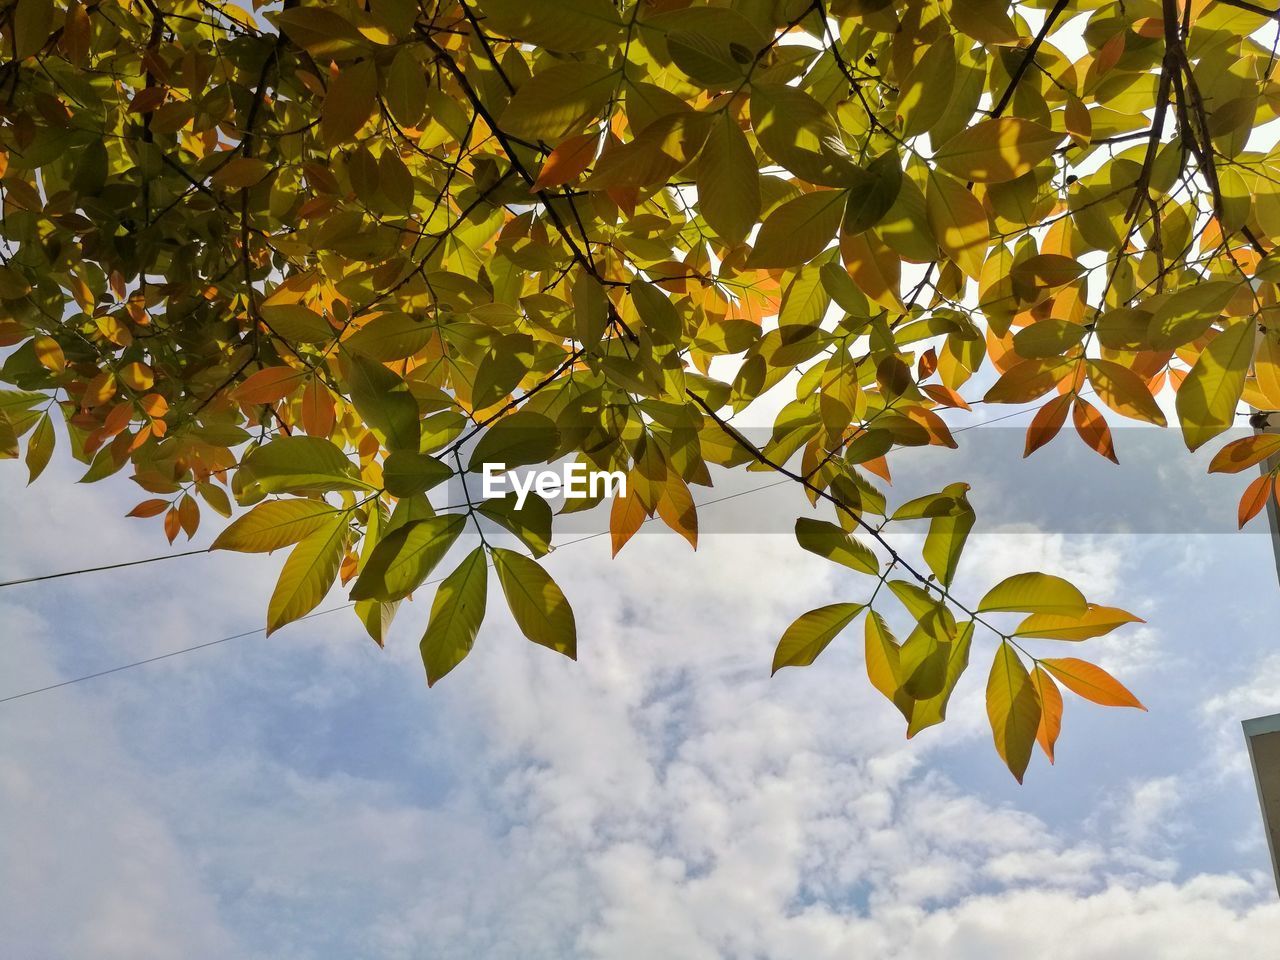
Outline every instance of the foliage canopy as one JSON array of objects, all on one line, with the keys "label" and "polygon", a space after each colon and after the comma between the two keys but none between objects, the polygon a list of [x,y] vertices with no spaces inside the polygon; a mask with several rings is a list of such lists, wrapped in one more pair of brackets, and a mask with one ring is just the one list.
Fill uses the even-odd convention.
[{"label": "foliage canopy", "polygon": [[[564,594],[538,562],[552,543],[553,511],[537,497],[432,507],[427,492],[489,460],[527,464],[577,458],[632,479],[610,511],[614,553],[652,516],[697,544],[693,487],[711,484],[713,467],[775,471],[802,486],[821,515],[796,520],[798,545],[869,578],[866,595],[802,614],[780,640],[773,667],[808,665],[853,621],[864,620],[868,678],[904,715],[910,736],[940,721],[977,638],[995,637],[986,697],[997,751],[1020,781],[1037,741],[1052,760],[1066,690],[1102,705],[1141,705],[1118,681],[1079,657],[1031,656],[1026,641],[1083,642],[1138,618],[1088,601],[1070,582],[1029,571],[972,598],[950,591],[974,515],[962,483],[893,507],[880,488],[897,448],[956,443],[940,410],[961,417],[972,402],[1036,405],[1025,452],[1047,444],[1067,422],[1100,455],[1117,458],[1109,423],[1116,415],[1165,426],[1159,394],[1174,390],[1178,426],[1193,451],[1235,424],[1240,405],[1280,409],[1280,158],[1250,136],[1280,113],[1272,12],[1241,0],[721,0],[340,0],[245,9],[225,0],[15,0],[1,10],[0,165],[3,174],[0,455],[25,458],[34,480],[62,435],[93,481],[127,468],[147,496],[132,514],[162,518],[168,538],[194,533],[205,509],[234,519],[214,546],[255,553],[290,547],[267,616],[271,630],[309,613],[341,577],[369,634],[381,645],[398,604],[424,584],[480,515],[512,532],[532,556],[481,541],[438,584],[421,650],[430,684],[460,664],[477,638],[493,578],[529,640],[575,657],[576,621]],[[767,443],[755,445],[729,421],[780,383],[790,392]],[[1239,472],[1275,457],[1280,437],[1235,440],[1216,453],[1212,469]],[[1274,468],[1245,490],[1240,523],[1259,512],[1277,483]],[[885,538],[897,526],[926,532],[920,556],[906,556]],[[899,641],[882,613],[892,605],[915,626]]]}]

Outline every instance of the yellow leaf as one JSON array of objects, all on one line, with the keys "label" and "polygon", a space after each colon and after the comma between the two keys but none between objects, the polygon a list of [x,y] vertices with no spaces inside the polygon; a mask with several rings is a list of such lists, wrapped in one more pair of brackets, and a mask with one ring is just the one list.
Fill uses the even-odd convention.
[{"label": "yellow leaf", "polygon": [[993,661],[986,692],[987,711],[997,751],[1019,783],[1023,780],[1040,724],[1041,705],[1030,677],[1014,648],[1008,642],[1002,642]]},{"label": "yellow leaf", "polygon": [[1201,354],[1197,362],[1177,390],[1176,407],[1188,449],[1194,450],[1234,425],[1236,410],[1242,393],[1249,364],[1253,354],[1256,325],[1251,318],[1236,322],[1217,334]]},{"label": "yellow leaf", "polygon": [[933,158],[941,168],[964,180],[979,182],[996,182],[1012,180],[1029,172],[1038,164],[1047,158],[1064,138],[1064,134],[1027,119],[1012,117],[1002,117],[981,122],[958,133],[937,150]]},{"label": "yellow leaf", "polygon": [[1006,578],[986,593],[977,608],[979,612],[1020,612],[1057,614],[1078,617],[1084,615],[1088,608],[1085,598],[1075,586],[1060,577],[1036,572],[1028,572]]},{"label": "yellow leaf", "polygon": [[987,215],[982,205],[963,184],[943,173],[930,170],[926,191],[926,210],[930,228],[946,256],[955,263],[965,275],[975,279],[979,277],[990,241],[990,231]]}]

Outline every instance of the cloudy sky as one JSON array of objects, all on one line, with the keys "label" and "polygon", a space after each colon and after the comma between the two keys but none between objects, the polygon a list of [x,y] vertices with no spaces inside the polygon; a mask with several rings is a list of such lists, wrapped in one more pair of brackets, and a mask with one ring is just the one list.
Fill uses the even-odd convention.
[{"label": "cloudy sky", "polygon": [[[428,604],[406,606],[387,650],[378,651],[345,611],[0,705],[0,930],[13,957],[540,958],[1020,957],[1091,958],[1262,956],[1280,939],[1280,916],[1238,722],[1280,709],[1280,653],[1273,644],[1280,599],[1267,537],[1173,530],[1120,535],[988,516],[963,565],[963,591],[1027,568],[1069,575],[1092,600],[1134,608],[1149,623],[1087,646],[1137,692],[1151,711],[1106,710],[1069,698],[1056,769],[1037,758],[1020,788],[995,757],[980,700],[991,647],[982,640],[945,725],[905,742],[898,714],[865,683],[857,626],[810,668],[767,677],[773,643],[794,616],[821,603],[865,598],[865,585],[779,536],[724,534],[707,537],[695,555],[676,536],[640,535],[611,563],[606,538],[566,546],[547,561],[577,610],[580,660],[575,664],[522,640],[498,597],[471,658],[429,692],[416,654]],[[280,558],[210,555],[0,590],[0,697],[260,626]],[[126,479],[80,487],[64,462],[27,491],[19,463],[0,468],[0,580],[164,552],[155,523],[122,518],[137,497]]]}]

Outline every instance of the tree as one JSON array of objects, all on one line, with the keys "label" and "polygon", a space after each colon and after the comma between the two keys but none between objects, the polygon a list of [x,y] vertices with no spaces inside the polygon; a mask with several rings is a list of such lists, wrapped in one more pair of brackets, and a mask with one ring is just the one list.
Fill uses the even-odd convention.
[{"label": "tree", "polygon": [[[1180,428],[1193,451],[1232,426],[1241,404],[1280,409],[1280,158],[1250,137],[1280,112],[1272,10],[1243,0],[1032,0],[722,0],[337,0],[248,10],[223,0],[17,0],[3,6],[0,126],[4,237],[0,449],[41,473],[64,424],[70,450],[94,481],[128,468],[148,496],[131,512],[192,536],[205,509],[230,518],[214,546],[253,553],[291,547],[267,615],[270,630],[308,613],[340,577],[379,645],[400,602],[425,583],[468,525],[483,516],[509,530],[533,556],[480,542],[438,584],[421,650],[431,684],[466,657],[483,621],[490,566],[524,635],[575,657],[576,624],[564,594],[537,561],[552,540],[553,512],[541,498],[476,500],[471,491],[482,463],[535,464],[571,458],[630,477],[610,514],[615,553],[654,515],[697,545],[692,487],[711,483],[711,468],[771,469],[803,488],[819,513],[796,520],[798,545],[868,577],[862,597],[802,614],[780,639],[773,667],[809,665],[841,631],[863,618],[869,678],[917,732],[940,721],[974,644],[993,654],[986,698],[997,750],[1020,781],[1037,740],[1051,759],[1063,711],[1059,685],[1097,704],[1141,706],[1118,681],[1080,658],[1031,656],[1025,640],[1085,641],[1138,618],[1091,603],[1066,580],[1028,571],[971,598],[954,595],[951,583],[975,518],[962,483],[892,507],[879,485],[897,448],[957,444],[940,412],[985,403],[1036,404],[1025,453],[1051,442],[1070,416],[1082,441],[1114,461],[1113,415],[1166,425],[1157,396],[1173,390]],[[755,445],[730,421],[796,369],[803,371],[766,444]],[[1239,472],[1275,457],[1280,437],[1231,441],[1211,469]],[[1279,493],[1274,468],[1244,491],[1241,524]],[[465,504],[433,509],[427,491],[471,473]],[[885,529],[925,530],[919,557],[894,549]],[[881,613],[892,602],[915,624],[900,642]],[[737,371],[727,383],[710,374],[716,357]]]}]

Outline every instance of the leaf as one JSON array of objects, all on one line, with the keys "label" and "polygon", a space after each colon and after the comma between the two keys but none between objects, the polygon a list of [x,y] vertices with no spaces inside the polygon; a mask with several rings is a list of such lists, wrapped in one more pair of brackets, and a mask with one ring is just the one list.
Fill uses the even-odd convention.
[{"label": "leaf", "polygon": [[978,279],[990,242],[990,233],[987,215],[982,205],[964,185],[943,173],[930,170],[926,189],[926,211],[930,229],[946,256],[955,263],[966,276]]},{"label": "leaf", "polygon": [[42,473],[50,461],[56,445],[56,435],[51,418],[46,411],[40,418],[29,440],[25,460],[29,475],[28,484],[34,482]]},{"label": "leaf", "polygon": [[1238,508],[1238,525],[1240,529],[1263,510],[1271,493],[1272,479],[1271,474],[1264,474],[1254,479],[1248,486],[1241,497]]},{"label": "leaf", "polygon": [[291,343],[317,343],[330,341],[336,334],[324,317],[301,304],[278,304],[264,303],[260,308],[262,319],[272,333]]},{"label": "leaf", "polygon": [[612,546],[612,556],[616,557],[618,553],[646,520],[647,512],[634,486],[631,484],[624,495],[616,496],[613,501],[610,514],[610,530]]},{"label": "leaf", "polygon": [[1036,739],[1052,765],[1055,761],[1055,747],[1061,728],[1063,705],[1061,694],[1050,675],[1038,664],[1031,674],[1032,681],[1040,707],[1040,718],[1036,733]]},{"label": "leaf", "polygon": [[486,500],[477,507],[482,514],[501,525],[520,539],[537,558],[550,552],[553,520],[551,508],[543,498],[531,492],[526,497],[522,507],[516,508],[517,495],[511,492],[503,497]]},{"label": "leaf", "polygon": [[393,59],[385,77],[383,96],[394,119],[403,127],[416,128],[423,117],[426,107],[428,90],[425,67],[415,54],[412,46],[402,46]]},{"label": "leaf", "polygon": [[508,134],[533,140],[561,141],[580,132],[603,111],[616,85],[616,71],[607,64],[593,61],[558,63],[536,73],[519,87],[499,119],[500,125]]},{"label": "leaf", "polygon": [[1002,641],[993,661],[986,692],[987,710],[996,750],[1018,782],[1022,783],[1040,725],[1041,707],[1029,674],[1011,645]]},{"label": "leaf", "polygon": [[296,436],[279,437],[249,453],[242,462],[237,479],[261,494],[288,492],[353,490],[369,487],[359,477],[358,468],[330,441],[319,438]]},{"label": "leaf", "polygon": [[955,85],[957,77],[956,44],[950,32],[945,32],[930,45],[902,83],[896,111],[902,122],[902,136],[907,139],[927,132],[945,115],[949,101],[949,95]]},{"label": "leaf", "polygon": [[1060,577],[1036,572],[1016,574],[1003,580],[985,594],[977,608],[979,612],[1023,612],[1056,614],[1079,617],[1086,613],[1088,606],[1084,597],[1076,587]]},{"label": "leaf", "polygon": [[714,118],[710,114],[685,110],[655,120],[629,142],[605,151],[596,163],[595,170],[585,185],[590,188],[641,188],[668,181],[695,159],[707,138]]},{"label": "leaf", "polygon": [[489,31],[551,49],[568,52],[583,51],[622,39],[623,24],[614,5],[606,0],[485,0],[483,7]]},{"label": "leaf", "polygon": [[827,109],[813,97],[796,87],[777,83],[752,83],[750,105],[751,124],[761,148],[771,159],[802,179],[814,184],[829,186],[848,186],[858,170],[840,136],[839,129]]},{"label": "leaf", "polygon": [[369,426],[382,435],[385,443],[392,450],[417,450],[420,442],[419,411],[418,405],[404,380],[381,363],[360,355],[348,357],[348,378],[352,402]]},{"label": "leaf", "polygon": [[341,144],[351,141],[373,113],[378,89],[376,68],[372,60],[362,60],[340,68],[336,76],[330,80],[321,113],[321,130],[326,146],[331,149]]},{"label": "leaf", "polygon": [[900,702],[907,703],[910,699],[899,693],[901,685],[900,672],[900,648],[882,617],[874,611],[870,611],[865,622],[865,660],[868,677],[873,687],[896,705]]},{"label": "leaf", "polygon": [[922,551],[922,557],[942,585],[948,586],[953,582],[963,548],[976,519],[967,499],[968,484],[956,483],[944,488],[943,494],[952,497],[961,509],[951,514],[932,517]]},{"label": "leaf", "polygon": [[903,175],[896,152],[889,150],[872,160],[865,172],[859,171],[862,175],[856,178],[849,192],[841,230],[847,233],[859,233],[878,224],[893,207],[902,185]]},{"label": "leaf", "polygon": [[350,352],[384,363],[400,360],[412,356],[425,348],[435,336],[434,325],[402,313],[389,311],[374,315],[362,326],[343,342],[343,346]]},{"label": "leaf", "polygon": [[1239,286],[1239,282],[1218,280],[1198,284],[1173,292],[1156,310],[1149,322],[1146,340],[1154,349],[1172,349],[1191,342],[1204,334],[1218,317]]},{"label": "leaf", "polygon": [[1063,394],[1051,399],[1037,411],[1027,431],[1024,452],[1024,458],[1052,440],[1058,433],[1065,422],[1067,413],[1071,406],[1073,398],[1070,394]]},{"label": "leaf", "polygon": [[698,210],[717,235],[728,241],[739,242],[745,239],[759,217],[761,205],[760,180],[757,162],[749,142],[729,110],[718,115],[711,128],[699,158],[697,172]]},{"label": "leaf", "polygon": [[1234,425],[1236,410],[1242,394],[1249,364],[1253,354],[1256,325],[1251,319],[1234,323],[1218,334],[1201,353],[1199,358],[1178,389],[1175,403],[1187,447],[1193,451]]},{"label": "leaf", "polygon": [[50,38],[54,14],[54,6],[51,0],[18,0],[12,11],[12,41],[15,60],[21,61],[39,52]]},{"label": "leaf", "polygon": [[863,604],[847,603],[836,603],[808,611],[793,622],[784,633],[777,647],[773,660],[772,673],[776,674],[779,669],[789,666],[809,666],[837,635],[856,618],[864,608]]},{"label": "leaf", "polygon": [[772,211],[764,220],[746,264],[748,268],[772,268],[797,266],[814,258],[832,242],[840,226],[847,192],[836,190],[821,190],[801,195],[784,203]]},{"label": "leaf", "polygon": [[1085,443],[1101,455],[1115,463],[1119,463],[1116,455],[1110,429],[1102,415],[1090,403],[1076,396],[1072,410],[1073,421],[1078,434]]},{"label": "leaf", "polygon": [[1014,631],[1013,636],[1069,641],[1081,641],[1104,635],[1125,624],[1146,622],[1132,614],[1117,608],[1090,604],[1085,612],[1079,615],[1047,613],[1034,613],[1024,619]]},{"label": "leaf", "polygon": [[922,730],[944,721],[949,700],[960,677],[968,665],[974,626],[971,621],[962,626],[955,640],[951,642],[942,689],[933,697],[911,702],[907,736],[910,740]]},{"label": "leaf", "polygon": [[470,652],[486,611],[487,567],[483,546],[474,549],[439,585],[432,604],[428,626],[420,643],[420,648],[429,687],[451,671]]},{"label": "leaf", "polygon": [[266,635],[310,612],[321,602],[336,578],[345,549],[348,530],[347,515],[345,511],[334,516],[295,546],[287,559],[268,605]]},{"label": "leaf", "polygon": [[286,366],[277,366],[260,369],[240,383],[230,394],[240,403],[272,405],[279,401],[299,387],[309,371],[296,369]]},{"label": "leaf", "polygon": [[801,517],[795,522],[795,536],[800,546],[804,549],[854,570],[873,575],[879,574],[879,562],[870,549],[835,524],[811,518]]},{"label": "leaf", "polygon": [[344,512],[320,500],[290,498],[263,502],[225,528],[210,546],[211,551],[221,549],[251,553],[266,553],[298,542],[332,523],[337,513]]},{"label": "leaf", "polygon": [[501,548],[492,548],[494,566],[509,607],[520,630],[530,640],[576,660],[576,626],[572,610],[560,589],[539,564],[515,552]]},{"label": "leaf", "polygon": [[554,422],[542,415],[528,410],[518,410],[493,424],[483,433],[473,449],[468,464],[468,472],[478,472],[486,464],[504,464],[506,469],[546,461],[553,457],[560,444],[559,433]]},{"label": "leaf", "polygon": [[531,189],[535,191],[563,185],[577,179],[594,160],[601,135],[597,132],[590,132],[569,137],[559,143],[544,161],[536,181]]},{"label": "leaf", "polygon": [[1280,454],[1280,434],[1257,434],[1232,441],[1216,453],[1209,466],[1209,473],[1237,473]]},{"label": "leaf", "polygon": [[388,492],[399,498],[408,497],[425,492],[452,477],[453,472],[448,466],[432,456],[408,450],[395,450],[387,457],[383,465],[383,482]]},{"label": "leaf", "polygon": [[1071,691],[1084,698],[1104,706],[1127,706],[1147,710],[1133,694],[1100,667],[1076,658],[1041,659],[1038,663]]},{"label": "leaf", "polygon": [[407,523],[384,534],[370,553],[351,591],[351,600],[377,600],[386,602],[403,599],[419,587],[444,557],[465,528],[467,517],[460,514],[442,514],[425,519]]},{"label": "leaf", "polygon": [[1049,157],[1065,135],[1026,118],[1002,117],[981,122],[958,133],[940,147],[934,154],[934,161],[942,168],[960,179],[978,182],[998,182],[1012,180],[1029,172],[1039,163]]},{"label": "leaf", "polygon": [[1089,380],[1099,397],[1109,408],[1125,416],[1163,426],[1167,425],[1167,420],[1152,396],[1144,380],[1130,369],[1112,361],[1090,359],[1086,363]]}]

